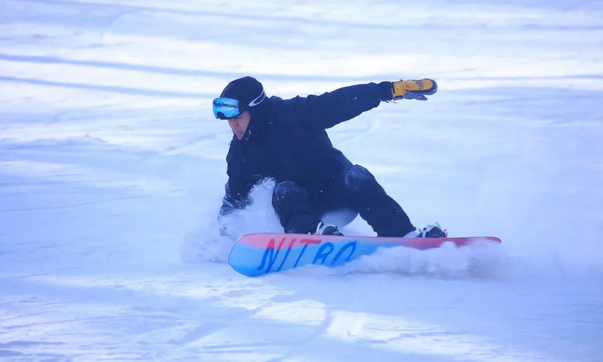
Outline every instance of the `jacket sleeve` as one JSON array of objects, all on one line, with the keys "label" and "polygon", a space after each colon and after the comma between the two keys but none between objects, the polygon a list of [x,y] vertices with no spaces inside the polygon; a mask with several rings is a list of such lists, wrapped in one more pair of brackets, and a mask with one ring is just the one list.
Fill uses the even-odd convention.
[{"label": "jacket sleeve", "polygon": [[236,210],[245,208],[249,203],[248,196],[253,184],[242,179],[230,177],[225,186],[225,194],[222,201],[222,205],[219,212],[220,216],[228,215]]},{"label": "jacket sleeve", "polygon": [[374,83],[355,85],[341,88],[334,91],[325,93],[319,96],[311,95],[307,97],[296,97],[291,100],[294,107],[294,113],[299,122],[307,129],[316,131],[326,129],[353,118],[364,112],[377,107],[381,101],[392,100],[392,89],[391,82],[382,82],[378,84]]},{"label": "jacket sleeve", "polygon": [[244,162],[243,151],[240,144],[236,144],[233,135],[233,140],[230,144],[228,153],[226,159],[228,180],[225,186],[225,194],[222,201],[222,205],[219,212],[220,216],[224,216],[229,214],[236,210],[245,208],[248,204],[248,195],[255,182],[249,178],[243,170],[244,166]]}]

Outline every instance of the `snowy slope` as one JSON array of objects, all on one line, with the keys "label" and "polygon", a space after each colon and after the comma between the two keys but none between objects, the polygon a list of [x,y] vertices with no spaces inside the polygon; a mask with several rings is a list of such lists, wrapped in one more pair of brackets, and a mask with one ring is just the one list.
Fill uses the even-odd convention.
[{"label": "snowy slope", "polygon": [[[603,112],[600,104],[603,93],[603,4],[598,1],[450,1],[275,1],[1,0],[0,15],[0,361],[452,361],[603,361],[603,206]],[[395,248],[334,271],[315,267],[256,279],[241,277],[223,262],[231,245],[217,236],[214,223],[226,179],[224,160],[231,134],[226,124],[212,118],[210,103],[228,81],[247,74],[259,78],[269,94],[285,97],[320,93],[357,82],[433,77],[441,88],[429,101],[388,104],[328,131],[335,145],[354,162],[368,167],[394,198],[399,200],[417,226],[437,220],[453,235],[494,235],[503,238],[502,247],[420,252]],[[241,232],[279,230],[269,203],[270,183],[257,188],[252,208],[236,217]],[[370,234],[369,226],[357,219],[344,232]]]}]

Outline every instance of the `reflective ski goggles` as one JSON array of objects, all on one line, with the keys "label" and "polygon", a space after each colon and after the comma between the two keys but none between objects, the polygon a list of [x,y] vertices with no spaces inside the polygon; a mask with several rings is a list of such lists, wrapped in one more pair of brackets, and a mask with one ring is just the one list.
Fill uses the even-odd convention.
[{"label": "reflective ski goggles", "polygon": [[229,119],[234,118],[240,115],[241,111],[239,107],[239,101],[232,98],[221,97],[213,100],[213,109],[214,115],[216,119]]}]

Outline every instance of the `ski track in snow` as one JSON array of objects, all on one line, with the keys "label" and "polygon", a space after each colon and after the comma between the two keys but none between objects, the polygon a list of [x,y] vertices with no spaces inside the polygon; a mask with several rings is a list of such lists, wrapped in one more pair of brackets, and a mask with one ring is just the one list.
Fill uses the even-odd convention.
[{"label": "ski track in snow", "polygon": [[[602,361],[603,307],[603,216],[602,109],[603,7],[599,1],[511,1],[439,0],[422,3],[365,0],[306,2],[291,0],[249,4],[242,1],[68,1],[4,0],[0,8],[0,361],[416,361],[425,362]],[[391,196],[400,201],[417,226],[437,220],[454,235],[496,235],[504,240],[498,248],[439,249],[424,252],[400,248],[382,251],[336,270],[315,266],[255,279],[241,277],[225,263],[232,241],[219,237],[215,221],[226,178],[224,161],[231,135],[226,125],[212,118],[210,103],[228,81],[247,74],[260,78],[268,93],[285,97],[320,93],[358,82],[434,77],[441,87],[429,101],[387,104],[328,131],[334,143],[354,162],[369,167]],[[256,187],[253,206],[230,219],[238,233],[280,230],[270,203],[271,181]],[[343,232],[371,234],[370,227],[357,218]]]}]

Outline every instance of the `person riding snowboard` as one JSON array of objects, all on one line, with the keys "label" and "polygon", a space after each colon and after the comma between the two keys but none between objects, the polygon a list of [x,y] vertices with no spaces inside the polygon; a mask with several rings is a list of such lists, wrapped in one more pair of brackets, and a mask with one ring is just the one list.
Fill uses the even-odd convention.
[{"label": "person riding snowboard", "polygon": [[403,99],[427,100],[426,95],[433,95],[437,90],[437,82],[427,79],[361,84],[341,88],[318,96],[296,97],[285,100],[276,96],[268,97],[261,83],[253,77],[248,76],[231,81],[213,102],[214,117],[227,121],[234,135],[227,156],[227,169],[228,179],[220,213],[222,217],[249,204],[248,196],[253,186],[268,177],[276,181],[272,197],[272,205],[286,233],[341,235],[336,225],[324,223],[322,219],[327,213],[340,210],[352,210],[355,215],[359,214],[380,237],[445,237],[446,233],[436,224],[417,230],[401,206],[389,196],[371,173],[367,169],[348,160],[340,150],[334,148],[325,130],[355,117],[378,106],[382,102]]}]

